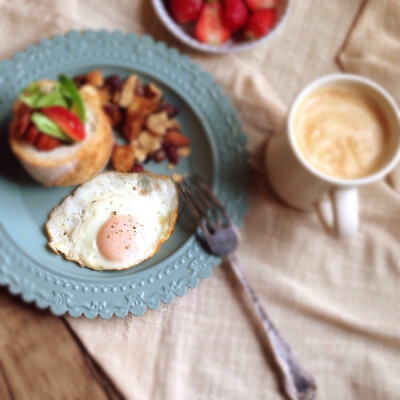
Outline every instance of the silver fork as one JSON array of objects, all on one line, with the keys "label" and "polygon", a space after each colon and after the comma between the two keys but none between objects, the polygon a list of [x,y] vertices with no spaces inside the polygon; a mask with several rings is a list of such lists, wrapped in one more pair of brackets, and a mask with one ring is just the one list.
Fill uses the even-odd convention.
[{"label": "silver fork", "polygon": [[284,391],[290,400],[313,400],[316,393],[316,384],[312,375],[304,368],[293,354],[289,346],[281,336],[263,308],[255,293],[249,284],[239,264],[234,252],[239,242],[239,234],[237,229],[230,219],[219,201],[205,182],[200,176],[196,175],[182,181],[178,186],[181,195],[191,210],[201,230],[200,238],[206,245],[212,254],[227,259],[237,279],[246,293],[266,335],[267,341],[282,375]]}]

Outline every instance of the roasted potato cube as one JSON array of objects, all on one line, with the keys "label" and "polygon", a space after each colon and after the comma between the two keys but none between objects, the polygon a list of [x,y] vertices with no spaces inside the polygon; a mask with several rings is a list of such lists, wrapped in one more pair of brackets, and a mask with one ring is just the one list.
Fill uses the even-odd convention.
[{"label": "roasted potato cube", "polygon": [[128,114],[124,125],[123,132],[125,137],[129,142],[132,141],[137,138],[141,131],[142,131],[145,124],[145,117],[139,114]]},{"label": "roasted potato cube", "polygon": [[148,117],[146,125],[149,131],[150,131],[154,134],[161,136],[165,135],[165,134],[170,126],[170,121],[166,112],[162,110],[162,112],[152,114]]},{"label": "roasted potato cube", "polygon": [[127,108],[131,103],[134,97],[134,92],[138,79],[136,75],[130,75],[125,81],[122,88],[121,94],[119,99],[119,103],[120,107]]},{"label": "roasted potato cube", "polygon": [[161,100],[163,94],[162,90],[158,88],[155,84],[151,83],[149,83],[147,87],[146,93],[146,97],[150,99],[154,100],[158,102]]},{"label": "roasted potato cube", "polygon": [[191,151],[189,147],[180,147],[177,149],[177,153],[179,157],[184,158],[188,157],[190,155]]},{"label": "roasted potato cube", "polygon": [[90,72],[86,74],[86,82],[91,85],[98,87],[102,86],[104,83],[103,76],[101,70],[97,69],[96,70],[90,71]]},{"label": "roasted potato cube", "polygon": [[114,145],[112,153],[112,164],[114,169],[118,172],[122,172],[124,173],[130,171],[134,163],[135,159],[135,148],[131,143],[126,145]]},{"label": "roasted potato cube", "polygon": [[128,114],[134,113],[138,113],[144,116],[146,116],[152,113],[158,109],[159,108],[159,104],[158,102],[151,99],[135,96],[132,101],[130,105],[128,106],[127,111]]},{"label": "roasted potato cube", "polygon": [[152,153],[157,150],[160,149],[162,140],[161,141],[161,137],[159,137],[152,135],[146,131],[142,131],[138,137],[138,144],[149,153]]},{"label": "roasted potato cube", "polygon": [[101,104],[104,105],[109,103],[111,98],[111,94],[108,88],[104,87],[98,89],[98,92]]},{"label": "roasted potato cube", "polygon": [[140,146],[140,145],[136,139],[132,144],[134,146],[135,152],[135,158],[137,162],[142,162],[146,159],[148,155],[148,151]]}]

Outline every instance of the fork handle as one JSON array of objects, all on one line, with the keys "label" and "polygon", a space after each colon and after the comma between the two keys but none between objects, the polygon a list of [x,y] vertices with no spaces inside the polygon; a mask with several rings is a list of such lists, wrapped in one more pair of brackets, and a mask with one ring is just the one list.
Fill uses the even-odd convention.
[{"label": "fork handle", "polygon": [[278,366],[283,377],[284,389],[289,399],[294,400],[310,400],[314,399],[316,392],[316,384],[313,377],[300,363],[293,354],[289,346],[281,336],[275,327],[262,306],[258,298],[248,282],[239,263],[235,254],[232,253],[226,257],[237,279],[248,296],[266,335],[271,349]]}]

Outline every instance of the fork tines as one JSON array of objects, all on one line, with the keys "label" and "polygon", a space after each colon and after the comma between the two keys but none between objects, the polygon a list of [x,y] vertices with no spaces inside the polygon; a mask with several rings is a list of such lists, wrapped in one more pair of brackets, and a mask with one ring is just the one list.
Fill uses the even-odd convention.
[{"label": "fork tines", "polygon": [[192,211],[204,235],[212,235],[218,227],[229,226],[231,222],[223,207],[205,181],[198,175],[194,175],[182,181],[178,186],[181,194]]}]

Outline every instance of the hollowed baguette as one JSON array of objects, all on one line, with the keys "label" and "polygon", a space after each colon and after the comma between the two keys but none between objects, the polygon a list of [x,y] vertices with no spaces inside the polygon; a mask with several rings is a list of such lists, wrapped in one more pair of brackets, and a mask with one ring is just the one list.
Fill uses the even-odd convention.
[{"label": "hollowed baguette", "polygon": [[68,186],[81,184],[93,177],[105,167],[110,157],[114,141],[111,126],[107,116],[103,112],[97,90],[89,85],[85,85],[80,90],[86,113],[85,131],[86,135],[83,141],[72,144],[62,145],[50,151],[39,151],[25,140],[19,137],[16,132],[16,116],[21,102],[17,99],[13,107],[13,114],[14,118],[10,125],[9,134],[9,142],[12,150],[26,170],[32,177],[45,186]]}]

